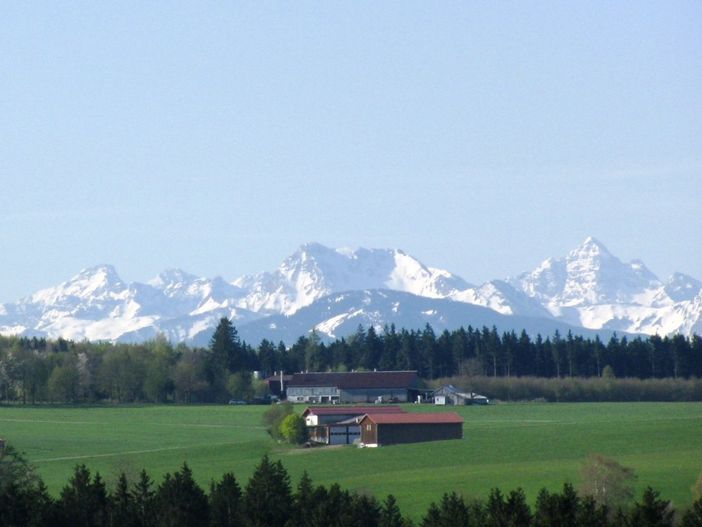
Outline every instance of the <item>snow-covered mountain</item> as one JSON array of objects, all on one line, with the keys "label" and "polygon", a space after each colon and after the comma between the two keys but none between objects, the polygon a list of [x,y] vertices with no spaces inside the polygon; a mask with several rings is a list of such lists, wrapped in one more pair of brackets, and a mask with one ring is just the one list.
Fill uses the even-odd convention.
[{"label": "snow-covered mountain", "polygon": [[508,280],[514,287],[541,304],[555,318],[571,324],[593,329],[603,328],[633,333],[664,334],[679,332],[689,334],[692,328],[699,327],[700,319],[694,305],[696,297],[702,289],[702,284],[693,278],[677,272],[664,282],[660,280],[638,259],[625,264],[610,253],[603,244],[590,236],[578,247],[563,258],[549,258],[532,271]]},{"label": "snow-covered mountain", "polygon": [[272,273],[266,272],[253,276],[244,276],[234,281],[234,285],[248,292],[240,302],[240,306],[255,312],[290,314],[334,292],[386,288],[430,298],[444,298],[470,287],[464,280],[446,271],[428,267],[400,250],[362,249],[355,250],[331,249],[316,243],[310,243],[304,245],[288,258]]},{"label": "snow-covered mountain", "polygon": [[495,326],[500,331],[512,331],[519,332],[523,329],[532,335],[552,335],[557,329],[563,336],[570,331],[574,334],[593,337],[598,334],[605,339],[612,335],[611,330],[597,331],[576,327],[548,318],[536,318],[517,315],[505,315],[485,307],[444,299],[429,298],[387,289],[376,289],[336,293],[323,298],[301,309],[291,316],[277,315],[259,319],[238,328],[240,335],[249,342],[259,342],[264,338],[277,342],[281,340],[290,345],[313,328],[323,340],[331,340],[353,334],[359,326],[366,328],[372,326],[379,332],[394,324],[396,328],[423,329],[428,323],[437,334],[445,329],[449,330],[468,325],[478,328]]},{"label": "snow-covered mountain", "polygon": [[315,327],[320,333],[331,337],[354,331],[359,324],[380,327],[386,324],[415,329],[428,323],[438,329],[486,324],[508,329],[530,328],[543,333],[567,329],[587,335],[587,328],[606,334],[612,331],[653,334],[702,333],[702,282],[678,272],[662,282],[639,261],[623,263],[594,238],[589,238],[563,258],[549,258],[532,271],[504,280],[494,280],[476,286],[445,270],[427,266],[400,250],[372,249],[331,249],[315,243],[305,244],[283,261],[276,271],[241,277],[229,283],[222,278],[201,278],[177,269],[163,272],[149,282],[127,284],[120,279],[114,268],[106,264],[86,269],[68,281],[10,304],[0,305],[0,333],[114,341],[143,341],[162,333],[174,341],[206,342],[218,320],[224,316],[234,320],[242,335],[254,338],[267,334],[272,338],[297,336]]},{"label": "snow-covered mountain", "polygon": [[147,284],[137,283],[127,284],[121,280],[111,265],[101,265],[85,269],[69,280],[54,287],[42,290],[15,303],[0,305],[0,333],[39,336],[62,337],[75,340],[119,340],[134,334],[140,336],[130,340],[143,340],[161,333],[174,340],[187,340],[212,327],[223,315],[242,323],[259,316],[234,305],[234,299],[228,295],[242,295],[238,289],[219,278],[211,280],[196,277],[177,270],[166,271]]}]

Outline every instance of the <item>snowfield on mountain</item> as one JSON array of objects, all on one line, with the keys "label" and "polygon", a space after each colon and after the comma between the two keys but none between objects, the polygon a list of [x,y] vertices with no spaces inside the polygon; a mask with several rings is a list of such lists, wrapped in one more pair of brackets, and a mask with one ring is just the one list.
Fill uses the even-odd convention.
[{"label": "snowfield on mountain", "polygon": [[305,244],[283,261],[276,271],[244,276],[230,282],[222,278],[201,278],[177,269],[165,271],[146,283],[124,283],[110,264],[85,269],[69,280],[12,303],[0,305],[0,334],[43,337],[138,342],[164,335],[171,340],[205,344],[221,316],[233,320],[243,337],[252,342],[265,338],[288,342],[314,328],[322,337],[337,338],[350,334],[360,325],[382,328],[388,324],[416,330],[428,323],[438,330],[484,325],[547,334],[557,330],[589,335],[619,333],[646,334],[702,334],[702,282],[679,272],[661,281],[641,261],[622,262],[591,236],[563,258],[548,258],[534,270],[510,278],[473,285],[451,272],[427,266],[399,249],[333,249],[314,243]]}]

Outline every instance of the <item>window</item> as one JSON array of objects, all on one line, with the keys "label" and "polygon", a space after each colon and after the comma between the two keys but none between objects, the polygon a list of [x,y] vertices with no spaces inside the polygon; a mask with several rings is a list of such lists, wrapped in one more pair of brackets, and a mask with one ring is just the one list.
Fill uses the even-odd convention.
[{"label": "window", "polygon": [[369,431],[372,429],[372,425],[371,424],[367,424],[366,426],[366,430]]}]

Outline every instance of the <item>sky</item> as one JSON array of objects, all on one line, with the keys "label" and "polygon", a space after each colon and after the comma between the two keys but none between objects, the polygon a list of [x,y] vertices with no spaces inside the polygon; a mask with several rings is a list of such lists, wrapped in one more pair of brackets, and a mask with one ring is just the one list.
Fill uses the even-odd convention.
[{"label": "sky", "polygon": [[563,256],[591,234],[624,261],[639,257],[660,278],[678,270],[702,279],[702,5],[701,1],[629,2],[401,2],[333,2],[0,2],[0,302],[9,302],[65,280],[89,265],[112,263],[125,281],[146,281],[166,268],[180,268],[201,276],[227,278],[273,269],[302,243],[314,241],[333,247],[400,248],[431,266],[447,269],[474,283],[528,271],[548,256]]}]

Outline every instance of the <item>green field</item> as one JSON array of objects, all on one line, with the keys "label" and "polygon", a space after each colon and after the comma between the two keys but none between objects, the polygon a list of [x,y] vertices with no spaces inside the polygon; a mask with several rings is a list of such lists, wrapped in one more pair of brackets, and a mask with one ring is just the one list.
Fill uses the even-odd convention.
[{"label": "green field", "polygon": [[68,408],[32,407],[0,407],[0,436],[28,455],[53,493],[58,493],[76,464],[83,463],[100,472],[110,484],[121,470],[132,476],[145,467],[155,479],[187,462],[202,485],[230,470],[244,484],[265,451],[283,462],[295,482],[305,468],[316,483],[339,482],[343,487],[368,492],[382,498],[389,493],[395,494],[403,511],[416,517],[425,512],[430,501],[438,500],[443,492],[454,490],[467,496],[486,497],[490,488],[497,486],[506,491],[521,485],[532,503],[541,486],[558,491],[566,480],[578,485],[579,469],[588,453],[601,453],[635,469],[637,476],[637,494],[649,484],[682,508],[691,503],[690,488],[702,470],[702,403],[576,403],[572,404],[503,404],[484,407],[462,407],[457,410],[465,417],[463,440],[363,449],[351,447],[307,449],[292,449],[273,443],[261,425],[262,406],[164,406]]}]

